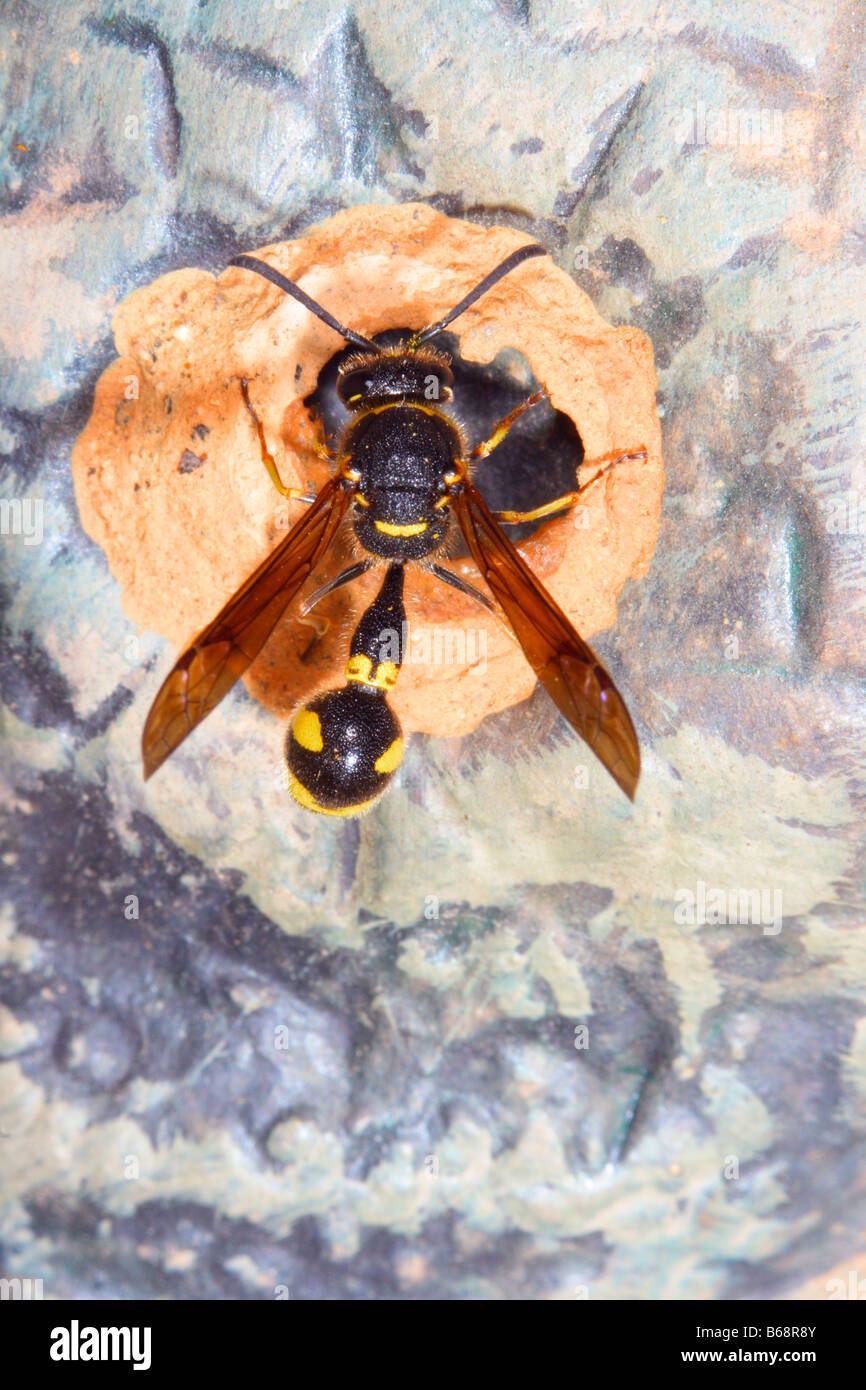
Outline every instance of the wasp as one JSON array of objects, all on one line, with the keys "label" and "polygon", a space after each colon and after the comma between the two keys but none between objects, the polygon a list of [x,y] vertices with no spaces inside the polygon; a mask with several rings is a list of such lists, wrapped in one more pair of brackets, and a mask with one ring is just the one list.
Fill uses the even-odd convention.
[{"label": "wasp", "polygon": [[[377,564],[385,569],[382,587],[354,630],[342,687],[319,694],[293,716],[284,749],[291,792],[301,805],[326,815],[349,816],[364,812],[385,790],[402,758],[404,739],[387,697],[399,675],[400,655],[385,638],[404,631],[403,590],[407,566],[424,563],[441,581],[467,593],[506,620],[543,687],[627,796],[633,800],[640,772],[639,745],[631,717],[609,673],[506,536],[503,525],[536,520],[575,505],[590,485],[623,459],[646,459],[645,448],[610,461],[587,485],[532,511],[492,513],[472,479],[473,462],[492,453],[521,415],[547,394],[543,388],[525,399],[496,426],[490,437],[470,450],[448,404],[454,397],[450,358],[430,342],[501,279],[530,258],[546,254],[543,247],[529,243],[510,254],[438,321],[386,347],[343,325],[295,283],[257,257],[241,254],[229,263],[258,274],[294,298],[356,349],[340,366],[336,391],[349,416],[331,451],[319,422],[318,450],[333,463],[333,473],[314,499],[284,486],[243,378],[240,393],[256,427],[263,464],[283,497],[308,504],[305,514],[178,659],[156,696],[145,725],[142,743],[144,775],[147,779],[218,704],[259,654],[278,622],[319,567],[348,516],[364,557],[314,592],[300,608],[305,613],[323,596]],[[492,599],[438,562],[455,520]]]}]

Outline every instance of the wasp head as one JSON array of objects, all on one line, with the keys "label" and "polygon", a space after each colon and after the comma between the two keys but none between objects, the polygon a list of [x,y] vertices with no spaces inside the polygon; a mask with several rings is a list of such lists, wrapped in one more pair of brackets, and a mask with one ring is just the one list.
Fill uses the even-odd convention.
[{"label": "wasp head", "polygon": [[389,401],[424,402],[448,401],[451,397],[453,381],[448,356],[430,347],[413,348],[410,342],[404,341],[372,351],[353,354],[341,366],[336,387],[339,398],[353,413]]}]

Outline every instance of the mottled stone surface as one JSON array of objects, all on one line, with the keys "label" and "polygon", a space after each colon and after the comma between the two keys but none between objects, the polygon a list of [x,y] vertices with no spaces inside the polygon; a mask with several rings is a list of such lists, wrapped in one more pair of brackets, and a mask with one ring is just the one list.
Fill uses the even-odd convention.
[{"label": "mottled stone surface", "polygon": [[[0,264],[3,807],[0,1050],[0,1237],[3,1274],[43,1278],[47,1295],[189,1298],[681,1298],[826,1296],[828,1279],[866,1268],[864,942],[864,415],[863,36],[855,7],[688,3],[424,5],[271,4],[249,11],[238,3],[38,6],[3,6]],[[110,315],[128,291],[185,265],[219,271],[234,251],[292,236],[345,205],[416,200],[483,223],[513,225],[542,240],[610,322],[640,326],[654,343],[668,480],[659,545],[648,575],[621,595],[617,627],[597,639],[636,717],[646,769],[633,811],[538,694],[459,740],[415,739],[397,787],[360,823],[321,824],[288,806],[276,771],[280,726],[242,692],[224,703],[200,733],[201,783],[181,798],[140,782],[137,736],[170,647],[125,619],[117,585],[77,520],[68,459],[112,350]],[[718,921],[719,895],[755,893],[745,922]]]}]

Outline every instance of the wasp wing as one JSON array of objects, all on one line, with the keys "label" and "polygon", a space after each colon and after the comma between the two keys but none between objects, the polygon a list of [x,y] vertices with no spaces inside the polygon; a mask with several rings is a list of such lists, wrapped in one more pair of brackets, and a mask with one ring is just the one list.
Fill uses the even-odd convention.
[{"label": "wasp wing", "polygon": [[181,656],[160,689],[149,712],[141,740],[145,780],[151,776],[188,735],[223,698],[258,655],[283,613],[331,544],[348,506],[349,495],[335,476],[326,483],[304,515]]},{"label": "wasp wing", "polygon": [[633,800],[640,772],[639,744],[628,710],[604,666],[524,561],[492,515],[478,489],[468,480],[452,503],[474,561],[505,614],[532,668],[564,716],[604,765],[621,789]]}]

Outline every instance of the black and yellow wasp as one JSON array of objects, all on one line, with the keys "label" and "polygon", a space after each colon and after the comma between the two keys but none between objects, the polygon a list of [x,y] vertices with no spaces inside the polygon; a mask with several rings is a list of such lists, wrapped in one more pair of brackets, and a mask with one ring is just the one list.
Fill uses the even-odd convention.
[{"label": "black and yellow wasp", "polygon": [[[336,469],[314,499],[283,486],[244,381],[240,388],[257,430],[263,462],[279,491],[287,498],[309,502],[309,509],[180,658],[158,692],[145,725],[142,746],[145,778],[149,777],[225,695],[255,659],[284,613],[323,559],[348,514],[364,556],[309,597],[303,609],[376,564],[385,566],[384,583],[353,633],[344,687],[317,696],[294,716],[285,741],[290,787],[297,801],[310,810],[344,817],[365,811],[387,786],[402,757],[402,732],[386,698],[400,671],[392,646],[383,651],[383,633],[402,632],[405,566],[421,561],[442,581],[470,594],[507,620],[542,685],[624,792],[633,799],[640,771],[639,745],[629,713],[608,672],[505,535],[500,524],[536,520],[577,502],[579,490],[529,512],[492,513],[471,478],[472,461],[485,457],[501,442],[516,419],[546,394],[542,388],[503,418],[488,440],[467,452],[461,428],[449,413],[453,379],[447,355],[426,344],[495,284],[528,258],[546,254],[541,246],[525,245],[509,255],[439,321],[385,347],[345,327],[298,286],[263,261],[243,254],[230,263],[260,274],[301,303],[358,350],[340,366],[336,391],[350,414],[333,454],[320,444]],[[441,552],[454,517],[493,600],[431,558]],[[642,449],[624,458],[647,457]]]}]

